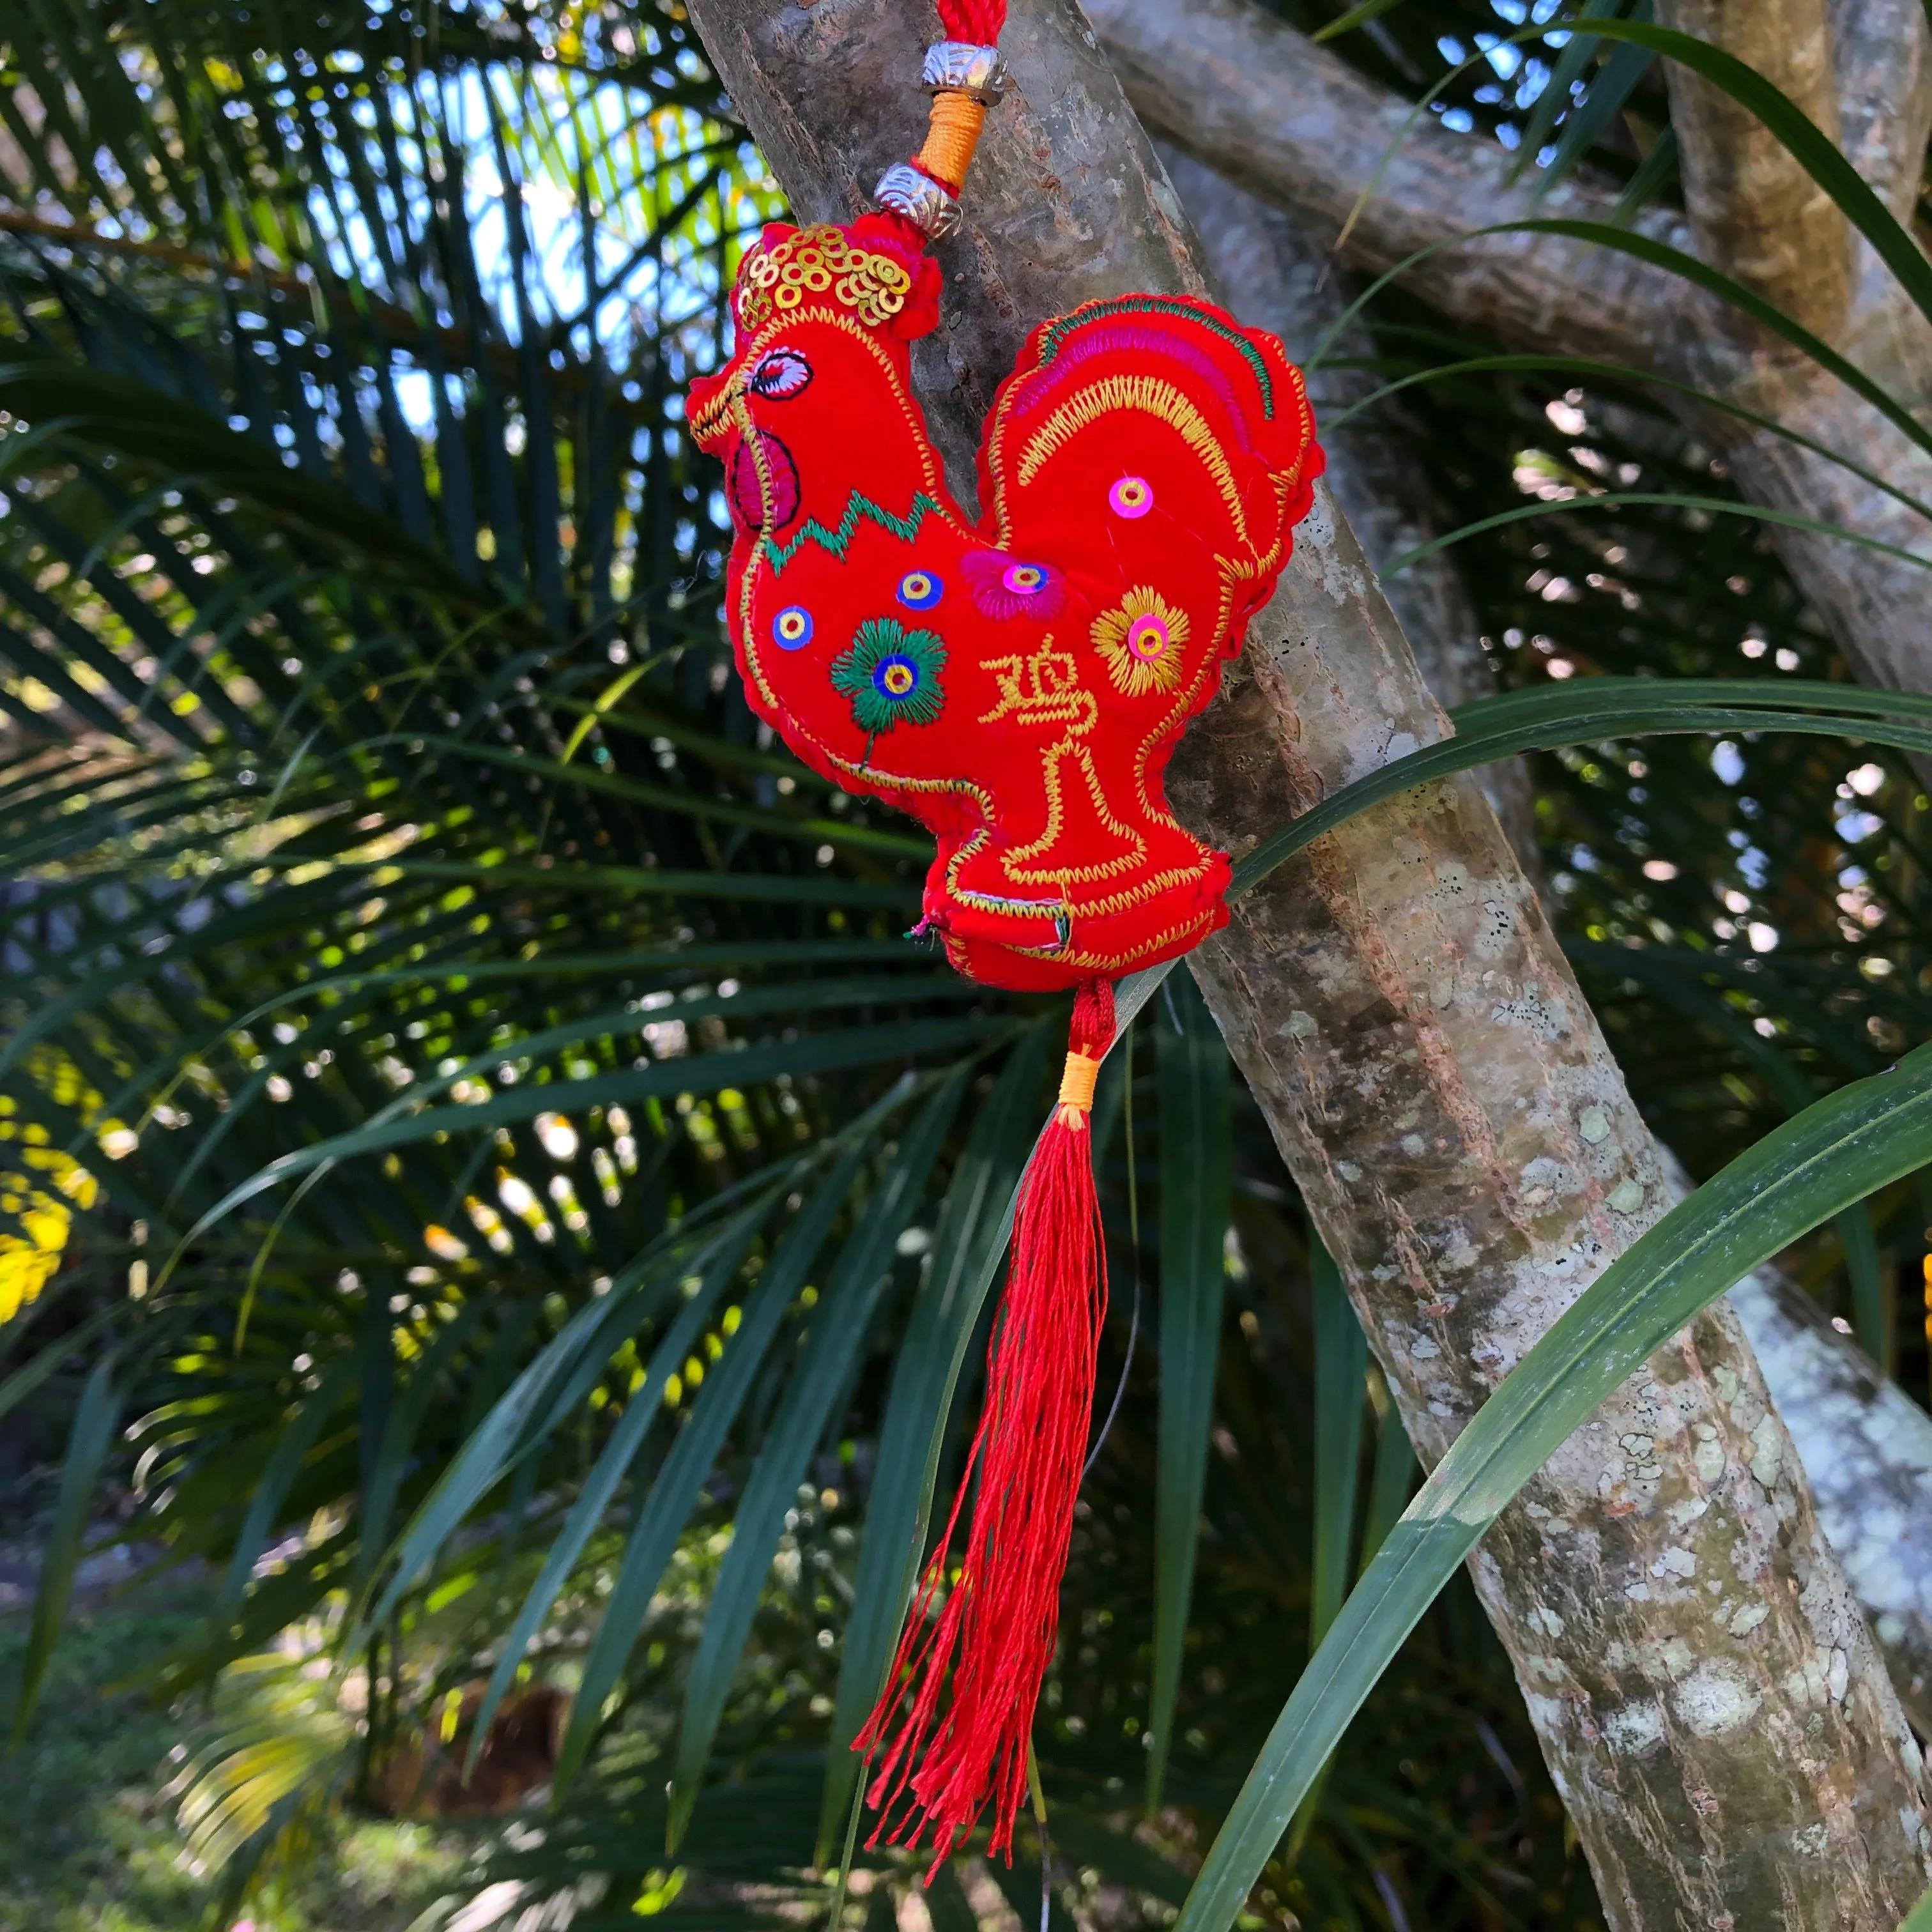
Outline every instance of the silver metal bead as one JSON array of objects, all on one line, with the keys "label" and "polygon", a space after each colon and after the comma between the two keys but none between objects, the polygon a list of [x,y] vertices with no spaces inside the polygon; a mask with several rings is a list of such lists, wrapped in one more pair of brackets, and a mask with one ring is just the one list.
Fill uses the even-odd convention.
[{"label": "silver metal bead", "polygon": [[954,92],[963,93],[988,106],[1002,98],[1010,76],[996,47],[947,40],[931,45],[925,53],[921,82],[928,92]]},{"label": "silver metal bead", "polygon": [[890,167],[880,178],[874,190],[874,198],[882,208],[898,213],[913,222],[929,239],[942,239],[957,231],[962,220],[958,199],[927,176],[904,163]]}]

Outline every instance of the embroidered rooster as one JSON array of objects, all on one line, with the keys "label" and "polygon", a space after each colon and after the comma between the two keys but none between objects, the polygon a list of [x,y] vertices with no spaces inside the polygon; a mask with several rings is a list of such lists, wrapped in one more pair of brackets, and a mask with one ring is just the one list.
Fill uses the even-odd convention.
[{"label": "embroidered rooster", "polygon": [[998,986],[1043,990],[1120,973],[1185,952],[1225,922],[1228,862],[1184,830],[1167,808],[1161,776],[1171,746],[1217,688],[1220,668],[1274,584],[1322,464],[1301,379],[1274,338],[1243,328],[1206,302],[1149,294],[1090,302],[1036,329],[994,403],[980,457],[982,519],[970,521],[950,495],[910,380],[908,344],[936,325],[938,272],[890,218],[865,217],[847,228],[770,226],[740,274],[737,351],[724,370],[692,386],[688,420],[698,443],[722,458],[736,533],[728,581],[728,618],[751,704],[815,770],[848,790],[875,794],[921,820],[938,839],[923,911],[958,970]]}]

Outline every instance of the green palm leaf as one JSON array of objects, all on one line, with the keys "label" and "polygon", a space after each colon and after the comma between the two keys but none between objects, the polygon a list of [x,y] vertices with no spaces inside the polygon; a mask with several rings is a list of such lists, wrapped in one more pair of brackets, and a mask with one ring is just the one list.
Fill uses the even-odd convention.
[{"label": "green palm leaf", "polygon": [[1155,1019],[1160,1091],[1161,1184],[1160,1394],[1156,1491],[1154,1664],[1148,1721],[1148,1808],[1157,1811],[1170,1751],[1194,1576],[1221,1335],[1226,1240],[1232,1184],[1230,1064],[1216,1025],[1190,980],[1176,981],[1168,1012]]},{"label": "green palm leaf", "polygon": [[1462,1432],[1384,1541],[1297,1686],[1210,1852],[1180,1917],[1182,1932],[1230,1925],[1291,1817],[1396,1647],[1519,1489],[1624,1378],[1736,1280],[1871,1190],[1932,1160],[1932,1048],[1924,1048],[1886,1075],[1851,1084],[1773,1132],[1640,1238],[1564,1312]]}]

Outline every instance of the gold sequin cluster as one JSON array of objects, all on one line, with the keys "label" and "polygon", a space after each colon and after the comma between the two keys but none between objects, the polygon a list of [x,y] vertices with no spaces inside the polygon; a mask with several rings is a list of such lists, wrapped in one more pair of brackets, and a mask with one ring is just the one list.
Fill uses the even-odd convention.
[{"label": "gold sequin cluster", "polygon": [[737,296],[740,326],[754,331],[778,314],[797,308],[808,296],[826,294],[868,325],[881,325],[900,311],[912,286],[911,275],[900,262],[888,256],[851,247],[838,228],[824,225],[802,230],[768,248],[761,247],[744,258]]}]

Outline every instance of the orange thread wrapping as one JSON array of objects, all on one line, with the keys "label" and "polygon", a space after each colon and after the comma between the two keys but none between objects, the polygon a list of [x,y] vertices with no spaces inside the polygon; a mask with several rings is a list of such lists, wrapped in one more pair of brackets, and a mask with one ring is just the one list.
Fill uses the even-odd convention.
[{"label": "orange thread wrapping", "polygon": [[1067,1054],[1058,1096],[1059,1118],[1061,1124],[1078,1131],[1084,1125],[1084,1116],[1091,1110],[1100,1064],[1100,1060],[1074,1049]]},{"label": "orange thread wrapping", "polygon": [[956,191],[963,185],[986,118],[986,106],[981,102],[958,92],[943,91],[933,95],[928,134],[917,160],[921,167]]}]

